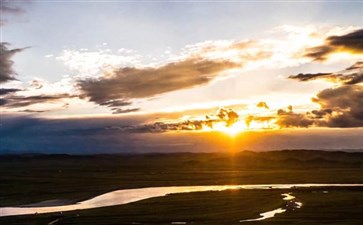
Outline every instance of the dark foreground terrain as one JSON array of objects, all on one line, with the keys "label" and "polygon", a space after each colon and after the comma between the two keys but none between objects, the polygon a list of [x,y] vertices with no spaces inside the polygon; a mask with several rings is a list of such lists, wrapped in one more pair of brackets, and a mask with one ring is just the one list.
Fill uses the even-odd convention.
[{"label": "dark foreground terrain", "polygon": [[[328,152],[318,151],[280,151],[263,153],[243,152],[234,155],[226,154],[191,154],[187,153],[173,154],[121,155],[72,156],[68,155],[15,155],[0,156],[0,206],[14,206],[58,199],[73,202],[86,199],[112,190],[143,187],[160,186],[232,184],[313,183],[363,183],[363,153]],[[177,194],[145,200],[125,205],[64,213],[0,218],[0,224],[153,224],[169,224],[180,221],[190,224],[241,224],[237,221],[243,219],[258,218],[260,213],[278,208],[286,204],[280,195],[291,191],[279,190],[232,190],[230,191]],[[339,224],[343,225],[362,224],[363,218],[363,188],[307,188],[292,190],[293,194],[305,205],[300,209],[292,210],[265,221],[246,222],[243,224]]]},{"label": "dark foreground terrain", "polygon": [[361,225],[363,220],[363,189],[333,189],[329,188],[323,189],[314,189],[293,190],[293,194],[304,204],[302,208],[298,209],[291,209],[284,213],[263,221],[246,222],[240,223],[240,220],[245,219],[258,218],[260,213],[286,206],[280,195],[284,191],[280,190],[235,190],[216,192],[200,192],[184,194],[175,194],[164,197],[150,199],[124,205],[72,212],[37,215],[0,218],[0,224],[16,225],[21,224],[39,225],[46,224],[71,225],[82,225],[86,224],[99,225],[154,224],[172,224],[176,222],[184,222],[187,224],[208,224],[219,225],[244,224],[248,225],[259,224],[281,225],[286,224],[296,225],[300,224],[309,225]]}]

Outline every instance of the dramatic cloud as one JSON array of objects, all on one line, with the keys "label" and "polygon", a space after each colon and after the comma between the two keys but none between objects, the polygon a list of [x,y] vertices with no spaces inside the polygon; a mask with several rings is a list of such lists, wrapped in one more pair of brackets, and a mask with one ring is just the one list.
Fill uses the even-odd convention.
[{"label": "dramatic cloud", "polygon": [[25,96],[12,95],[4,98],[0,99],[0,105],[4,106],[7,108],[17,108],[24,107],[36,104],[45,103],[52,103],[65,99],[71,98],[72,96],[68,94],[57,94],[53,95],[45,95]]},{"label": "dramatic cloud", "polygon": [[51,111],[59,109],[63,110],[64,108],[68,107],[70,101],[71,102],[76,101],[79,96],[69,79],[63,79],[57,82],[51,83],[44,80],[36,79],[38,80],[31,80],[28,84],[22,83],[21,85],[17,84],[17,86],[22,88],[0,88],[0,98],[1,96],[0,104],[4,113],[9,112],[36,112]]},{"label": "dramatic cloud", "polygon": [[259,102],[256,106],[260,108],[270,109],[269,108],[269,107],[266,102]]},{"label": "dramatic cloud", "polygon": [[311,126],[322,127],[363,127],[363,86],[357,85],[346,85],[341,87],[326,89],[317,94],[317,96],[312,100],[322,107],[318,110],[312,110],[311,112],[301,113],[297,113],[293,112],[291,107],[288,111],[281,109],[278,112],[276,124],[281,128],[288,127],[307,127]]},{"label": "dramatic cloud", "polygon": [[123,132],[134,133],[155,133],[173,131],[196,131],[201,130],[206,128],[209,129],[213,129],[217,124],[221,124],[225,127],[229,127],[238,122],[239,115],[235,111],[231,109],[223,108],[219,108],[217,112],[211,115],[207,115],[201,119],[194,119],[174,121],[158,122],[129,126],[111,126],[106,129],[118,130]]},{"label": "dramatic cloud", "polygon": [[277,124],[281,127],[306,127],[314,125],[315,126],[340,127],[363,127],[363,86],[360,84],[363,82],[362,75],[363,62],[357,62],[352,66],[340,72],[334,73],[301,74],[288,77],[295,80],[306,81],[318,79],[327,79],[338,84],[338,87],[330,88],[321,91],[311,100],[320,105],[320,109],[305,113],[296,113],[292,112],[292,107],[290,111],[279,110]]},{"label": "dramatic cloud", "polygon": [[[241,116],[234,111],[230,109],[221,108],[216,114],[210,116],[206,116],[205,119],[188,120],[173,122],[159,122],[135,127],[123,128],[123,131],[144,132],[161,132],[175,130],[201,130],[207,128],[207,130],[224,130],[228,131],[228,127],[238,125],[237,130],[252,129],[271,129],[282,128],[301,127],[305,128],[313,126],[316,127],[363,127],[363,86],[357,83],[342,83],[341,86],[326,89],[319,92],[311,101],[318,104],[321,108],[305,112],[295,112],[291,105],[284,109],[279,109],[275,115],[270,114],[266,115],[261,114]],[[259,102],[259,107],[266,108],[267,104],[264,102]],[[221,122],[224,128],[220,129]],[[241,123],[243,119],[245,126]]]},{"label": "dramatic cloud", "polygon": [[10,43],[0,42],[0,83],[3,83],[8,81],[15,80],[15,77],[14,77],[16,74],[12,67],[14,62],[11,59],[15,54],[24,50],[24,48],[20,49],[8,49],[8,47],[7,47],[9,44]]},{"label": "dramatic cloud", "polygon": [[313,58],[316,60],[325,60],[328,55],[332,53],[339,52],[340,52],[363,53],[363,29],[360,29],[345,35],[337,36],[331,36],[326,39],[325,44],[320,46],[308,49],[308,53],[306,53],[306,56]]},{"label": "dramatic cloud", "polygon": [[350,67],[342,71],[334,73],[324,73],[306,74],[302,74],[302,73],[295,75],[289,76],[290,79],[295,79],[301,81],[308,81],[312,80],[321,79],[327,80],[331,82],[347,84],[347,85],[360,83],[363,82],[363,62],[358,62],[356,63]]},{"label": "dramatic cloud", "polygon": [[[220,151],[230,148],[230,142],[226,141],[224,136],[217,132],[208,133],[202,132],[181,132],[176,135],[171,135],[164,132],[125,132],[114,126],[122,127],[133,126],[145,122],[147,118],[136,118],[132,116],[114,117],[100,117],[69,119],[54,119],[36,118],[28,116],[12,116],[2,115],[0,119],[1,123],[0,130],[1,141],[0,154],[32,152],[80,154],[80,148],[82,154],[97,153],[129,153],[152,152],[197,152]],[[291,131],[282,129],[271,132],[247,131],[242,133],[234,138],[236,150],[243,150],[247,149],[254,150],[293,149],[358,149],[362,147],[363,127],[354,129],[322,129],[300,130]]]},{"label": "dramatic cloud", "polygon": [[350,67],[349,67],[345,70],[349,70],[362,69],[363,67],[363,62],[356,62],[355,64]]},{"label": "dramatic cloud", "polygon": [[0,95],[5,95],[20,91],[21,91],[21,89],[11,88],[0,88]]},{"label": "dramatic cloud", "polygon": [[115,71],[112,75],[105,77],[93,79],[79,80],[79,86],[85,97],[89,97],[90,101],[103,105],[112,107],[119,106],[125,106],[131,104],[130,100],[140,98],[148,98],[157,95],[178,90],[195,87],[196,86],[206,84],[220,73],[226,70],[238,67],[238,64],[226,61],[215,61],[199,59],[187,59],[187,60],[171,63],[155,68],[122,68]]},{"label": "dramatic cloud", "polygon": [[[175,91],[192,88],[206,84],[213,80],[223,79],[223,75],[236,76],[238,71],[248,71],[256,69],[272,69],[294,66],[311,61],[305,57],[297,57],[305,48],[314,46],[316,39],[323,40],[324,36],[314,37],[310,32],[302,31],[291,34],[291,31],[285,30],[280,39],[238,40],[212,40],[185,46],[178,54],[171,54],[167,57],[163,56],[156,56],[157,62],[150,62],[147,57],[141,56],[130,50],[122,54],[114,53],[109,49],[102,49],[98,51],[80,50],[66,50],[57,59],[62,60],[78,80],[79,87],[84,97],[95,103],[106,106],[113,107],[114,102],[133,103],[137,99],[143,99]],[[306,40],[306,44],[298,40],[301,39]],[[285,47],[288,42],[290,47]],[[235,69],[233,72],[228,70]]]},{"label": "dramatic cloud", "polygon": [[312,100],[321,106],[322,110],[319,111],[327,112],[327,120],[321,124],[331,127],[363,127],[363,86],[359,85],[346,85],[336,88],[326,89],[318,93],[316,97]]},{"label": "dramatic cloud", "polygon": [[288,127],[308,127],[314,124],[314,120],[313,120],[309,118],[304,114],[296,113],[293,112],[292,106],[290,106],[289,105],[288,110],[279,109],[277,113],[277,119],[276,123],[279,127],[283,128]]},{"label": "dramatic cloud", "polygon": [[[327,36],[326,32],[322,34],[317,34],[317,28],[291,27],[274,32],[282,32],[278,38],[265,38],[253,40],[213,40],[187,45],[176,54],[172,52],[166,55],[152,56],[140,56],[137,51],[122,49],[117,53],[108,48],[106,43],[97,50],[80,49],[76,50],[64,50],[62,55],[55,58],[62,61],[77,81],[81,97],[97,104],[111,108],[115,112],[126,112],[130,109],[137,109],[138,99],[145,99],[171,92],[198,87],[228,76],[236,76],[245,71],[268,69],[277,69],[300,65],[312,61],[308,57],[301,57],[301,52],[322,42]],[[328,34],[337,34],[336,30],[328,28]],[[260,107],[268,109],[265,105]]]},{"label": "dramatic cloud", "polygon": [[[115,114],[135,112],[143,109],[143,102],[149,98],[175,91],[193,88],[207,84],[214,80],[222,79],[227,76],[236,76],[241,72],[257,69],[273,69],[299,65],[311,60],[298,54],[307,48],[315,46],[328,36],[337,32],[321,35],[313,35],[313,31],[303,32],[299,31],[277,39],[243,40],[220,40],[208,41],[186,46],[176,55],[172,54],[157,63],[145,63],[141,56],[134,51],[124,50],[115,55],[110,49],[103,49],[97,52],[91,52],[87,50],[72,51],[66,50],[56,59],[64,61],[72,75],[61,90],[54,90],[42,80],[34,80],[29,83],[30,87],[27,93],[16,93],[20,96],[13,95],[2,99],[0,103],[10,108],[27,104],[32,105],[32,101],[28,101],[27,96],[55,96],[64,93],[73,93],[83,99],[109,108]],[[352,84],[360,83],[362,79],[361,64],[360,62],[342,72],[336,73],[300,74],[289,78],[305,81],[322,78],[341,83]],[[23,49],[8,50],[10,56],[5,57],[7,61],[8,74],[6,80],[14,79],[14,72],[11,67],[12,62],[10,52],[14,53]],[[356,39],[356,35],[332,36],[326,39],[336,44],[338,37],[348,39],[352,36]],[[269,110],[269,106],[264,102],[260,102],[255,106],[262,108]],[[262,122],[265,115],[254,115],[253,120]],[[300,39],[306,40],[303,44]],[[67,90],[62,89],[67,85]],[[291,47],[287,48],[286,43]]]},{"label": "dramatic cloud", "polygon": [[121,114],[125,113],[136,112],[140,110],[139,108],[129,108],[125,109],[117,108],[112,108],[113,112],[113,114]]},{"label": "dramatic cloud", "polygon": [[225,122],[226,122],[226,126],[228,127],[232,125],[237,121],[239,116],[238,115],[236,112],[231,109],[228,109],[220,108],[217,114],[217,115],[219,118],[221,120]]}]

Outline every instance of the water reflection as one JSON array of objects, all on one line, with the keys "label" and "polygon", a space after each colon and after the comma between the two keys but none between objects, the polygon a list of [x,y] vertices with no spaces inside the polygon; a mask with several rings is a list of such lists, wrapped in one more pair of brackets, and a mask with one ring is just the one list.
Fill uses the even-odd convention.
[{"label": "water reflection", "polygon": [[283,200],[288,201],[285,208],[279,208],[271,211],[265,212],[260,214],[261,217],[254,219],[240,220],[240,222],[244,222],[255,221],[263,220],[274,217],[277,214],[283,213],[287,211],[292,209],[293,210],[299,208],[301,208],[303,204],[300,202],[295,201],[296,197],[291,194],[293,193],[285,193],[281,195],[284,197]]},{"label": "water reflection", "polygon": [[281,213],[286,212],[286,209],[280,208],[267,212],[263,213],[260,214],[261,217],[254,219],[240,220],[240,222],[244,222],[257,221],[263,220],[274,217],[277,214]]},{"label": "water reflection", "polygon": [[[234,189],[287,189],[309,187],[363,187],[363,184],[267,184],[263,185],[224,185],[202,186],[184,186],[162,187],[156,187],[133,189],[118,190],[94,197],[88,200],[72,204],[57,206],[26,207],[0,207],[0,216],[12,216],[19,215],[36,214],[60,212],[89,209],[103,207],[119,205],[125,204],[151,198],[164,196],[170,194],[195,192],[212,191],[220,191]],[[260,215],[266,217],[281,212],[280,208],[266,214]],[[291,198],[289,194],[285,194],[285,198]]]}]

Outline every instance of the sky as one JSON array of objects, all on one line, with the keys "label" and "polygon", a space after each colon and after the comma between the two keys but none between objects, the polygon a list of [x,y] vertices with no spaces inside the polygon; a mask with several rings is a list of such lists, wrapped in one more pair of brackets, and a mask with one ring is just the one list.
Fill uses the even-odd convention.
[{"label": "sky", "polygon": [[363,148],[363,1],[131,1],[69,1],[65,0],[13,1],[1,0],[0,39],[0,154],[32,152],[89,154],[101,153],[186,152],[232,152],[246,150],[258,151],[288,149],[352,150]]}]

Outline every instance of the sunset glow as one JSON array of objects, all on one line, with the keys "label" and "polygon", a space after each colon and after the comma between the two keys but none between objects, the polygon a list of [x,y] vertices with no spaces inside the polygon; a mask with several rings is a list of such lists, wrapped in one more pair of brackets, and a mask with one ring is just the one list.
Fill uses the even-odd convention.
[{"label": "sunset glow", "polygon": [[243,122],[239,121],[230,126],[227,126],[223,123],[216,123],[212,128],[208,127],[203,127],[202,131],[206,132],[211,131],[217,131],[222,132],[231,136],[234,136],[246,130],[247,128]]},{"label": "sunset glow", "polygon": [[111,224],[211,224],[262,224],[316,225],[327,224],[356,225],[363,218],[363,192],[363,0],[79,0],[0,0],[0,224],[98,225]]},{"label": "sunset glow", "polygon": [[[360,137],[347,135],[351,132],[361,134],[363,125],[362,110],[363,31],[361,21],[361,2],[286,2],[218,1],[213,5],[205,2],[159,1],[155,2],[113,1],[14,1],[2,0],[0,26],[2,35],[0,65],[0,100],[1,112],[0,131],[3,135],[0,150],[9,151],[20,149],[25,152],[43,148],[61,152],[65,149],[87,149],[92,152],[106,149],[113,152],[136,151],[167,151],[171,145],[175,151],[200,151],[219,148],[205,144],[213,141],[216,133],[237,139],[244,136],[238,148],[266,149],[311,148],[324,147],[333,140],[335,148],[356,148],[362,145]],[[327,136],[309,136],[312,129],[326,129],[332,131]],[[275,134],[290,129],[287,136],[300,136],[291,139]],[[253,139],[254,132],[267,134]],[[218,142],[229,142],[229,138],[218,138]],[[338,136],[338,129],[347,134]],[[300,143],[305,137],[312,141]]]}]

